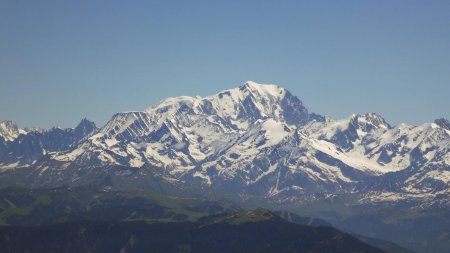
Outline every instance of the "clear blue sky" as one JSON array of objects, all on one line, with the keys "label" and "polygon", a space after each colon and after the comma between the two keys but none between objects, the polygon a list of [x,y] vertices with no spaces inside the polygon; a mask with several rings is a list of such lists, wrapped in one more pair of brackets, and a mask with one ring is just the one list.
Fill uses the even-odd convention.
[{"label": "clear blue sky", "polygon": [[274,83],[284,87],[300,98],[311,111],[341,119],[353,113],[378,112],[394,125],[400,122],[415,124],[430,122],[438,117],[450,117],[450,1],[390,1],[161,1],[39,1],[5,0],[0,2],[0,120],[11,119],[26,127],[75,126],[84,116],[102,126],[115,112],[145,109],[163,98],[180,95],[210,95],[224,89],[237,86],[248,80],[266,83]]}]

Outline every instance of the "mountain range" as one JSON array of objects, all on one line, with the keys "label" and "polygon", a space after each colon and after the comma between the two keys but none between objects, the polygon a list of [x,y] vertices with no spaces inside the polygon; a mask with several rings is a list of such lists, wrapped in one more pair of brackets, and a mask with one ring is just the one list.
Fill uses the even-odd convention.
[{"label": "mountain range", "polygon": [[[0,188],[19,187],[37,190],[61,187],[94,187],[102,191],[144,191],[168,195],[188,197],[225,198],[247,208],[265,207],[273,209],[287,209],[305,215],[326,219],[338,228],[377,238],[394,241],[402,246],[422,252],[448,252],[450,248],[450,216],[450,123],[443,118],[417,126],[405,124],[391,125],[377,113],[354,114],[344,119],[335,119],[308,111],[301,100],[282,87],[248,81],[242,85],[207,97],[191,97],[185,96],[168,98],[144,110],[117,113],[101,128],[85,118],[75,128],[21,129],[12,121],[0,122]],[[423,224],[434,224],[426,229]]]},{"label": "mountain range", "polygon": [[202,98],[185,96],[166,99],[143,111],[124,112],[115,114],[105,126],[99,128],[85,118],[75,129],[25,130],[20,129],[11,121],[0,123],[0,169],[4,175],[12,175],[16,171],[38,174],[41,179],[35,179],[32,185],[45,186],[83,182],[83,176],[100,167],[119,166],[126,168],[117,172],[125,177],[136,173],[136,168],[152,168],[168,182],[186,183],[212,189],[239,194],[243,197],[256,196],[278,201],[306,201],[319,193],[327,197],[341,193],[358,193],[358,202],[391,202],[406,201],[428,205],[449,205],[450,159],[450,123],[444,119],[418,126],[403,124],[391,126],[378,114],[353,115],[340,121],[309,112],[298,98],[279,86],[262,84],[249,81],[240,87],[223,91],[215,95]]}]

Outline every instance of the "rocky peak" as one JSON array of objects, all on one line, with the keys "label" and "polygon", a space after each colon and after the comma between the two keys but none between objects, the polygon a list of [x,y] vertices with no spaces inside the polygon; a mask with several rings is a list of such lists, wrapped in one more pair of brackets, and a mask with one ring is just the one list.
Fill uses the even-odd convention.
[{"label": "rocky peak", "polygon": [[4,139],[8,141],[12,141],[17,138],[20,134],[26,134],[26,131],[22,129],[19,129],[16,123],[12,121],[8,120],[9,121],[4,121],[0,122],[0,136]]},{"label": "rocky peak", "polygon": [[352,115],[352,122],[354,123],[356,127],[361,129],[365,131],[366,132],[370,132],[376,129],[390,129],[391,127],[385,120],[383,117],[378,114],[374,113],[368,113],[364,115]]},{"label": "rocky peak", "polygon": [[90,134],[96,130],[97,128],[94,122],[90,121],[85,118],[83,118],[80,123],[76,126],[75,131],[76,135],[82,136],[86,136]]},{"label": "rocky peak", "polygon": [[436,124],[441,127],[445,129],[450,130],[450,124],[448,120],[444,118],[441,118],[437,119],[433,122]]}]

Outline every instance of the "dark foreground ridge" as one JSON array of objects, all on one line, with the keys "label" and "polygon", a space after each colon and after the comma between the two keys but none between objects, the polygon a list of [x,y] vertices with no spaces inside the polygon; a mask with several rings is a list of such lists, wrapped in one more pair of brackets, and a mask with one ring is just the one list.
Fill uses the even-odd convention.
[{"label": "dark foreground ridge", "polygon": [[[55,225],[67,227],[86,224],[96,225],[115,224],[126,222],[133,222],[139,224],[179,222],[184,223],[197,223],[203,226],[220,223],[239,224],[252,221],[257,222],[281,218],[291,223],[313,227],[331,227],[332,225],[326,221],[321,219],[302,216],[286,211],[278,211],[271,213],[264,209],[245,212],[242,208],[231,202],[217,199],[185,198],[140,191],[120,192],[81,187],[69,189],[65,188],[31,190],[16,188],[11,188],[0,190],[0,224],[11,227],[9,231],[14,231],[18,229],[23,232],[27,227],[33,231],[51,227]],[[351,234],[352,236],[387,253],[412,253],[390,242]],[[7,239],[3,245],[10,245],[11,241]],[[25,240],[26,243],[29,238],[25,237],[16,241]]]},{"label": "dark foreground ridge", "polygon": [[272,252],[345,253],[381,253],[382,251],[362,242],[350,235],[341,232],[331,227],[314,227],[294,224],[286,221],[266,209],[258,209],[231,214],[216,215],[203,218],[196,222],[181,222],[159,223],[131,222],[76,222],[34,227],[0,227],[0,252],[43,252],[47,253],[58,252],[93,252],[105,253],[116,252],[136,253],[141,252],[246,252]]}]

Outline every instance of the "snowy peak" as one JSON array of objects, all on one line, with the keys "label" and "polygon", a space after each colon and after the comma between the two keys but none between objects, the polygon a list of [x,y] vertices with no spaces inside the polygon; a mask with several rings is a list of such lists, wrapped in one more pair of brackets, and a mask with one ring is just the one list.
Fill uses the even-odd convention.
[{"label": "snowy peak", "polygon": [[282,97],[287,92],[285,89],[275,85],[271,84],[261,84],[251,81],[246,81],[245,84],[239,87],[239,90],[253,94],[257,94],[261,97]]},{"label": "snowy peak", "polygon": [[368,113],[364,115],[354,115],[352,116],[352,120],[355,125],[356,126],[362,130],[366,132],[370,132],[376,129],[390,129],[391,127],[385,120],[384,118],[379,115],[375,113]]},{"label": "snowy peak", "polygon": [[319,139],[323,139],[331,142],[335,144],[340,148],[347,151],[353,149],[355,142],[359,142],[366,136],[376,131],[384,131],[392,128],[380,115],[373,113],[368,113],[364,115],[353,114],[349,117],[343,120],[329,121],[322,121],[323,126],[316,132],[313,134]]},{"label": "snowy peak", "polygon": [[309,115],[307,110],[299,99],[291,94],[285,89],[275,85],[269,84],[259,84],[248,80],[246,83],[239,87],[222,91],[215,95],[204,97],[195,97],[183,96],[165,99],[154,106],[144,111],[151,115],[158,115],[158,124],[162,123],[166,119],[175,117],[178,114],[188,114],[218,116],[227,121],[232,121],[247,124],[260,119],[273,118],[277,120],[284,121],[291,125],[303,125],[309,120]]},{"label": "snowy peak", "polygon": [[[254,120],[272,118],[276,120],[285,122],[291,125],[305,125],[309,118],[308,110],[305,108],[300,100],[285,89],[272,84],[261,84],[251,81],[247,81],[245,84],[237,88],[226,90],[216,95],[204,99],[211,101],[215,101],[215,104],[225,110],[230,112],[228,116],[232,117],[236,114],[238,120]],[[224,107],[223,105],[230,106],[238,110],[227,110],[231,108]]]},{"label": "snowy peak", "polygon": [[26,131],[22,129],[19,129],[16,123],[12,121],[4,121],[0,122],[0,137],[2,137],[7,141],[12,141],[16,139],[20,134],[26,134]]}]

